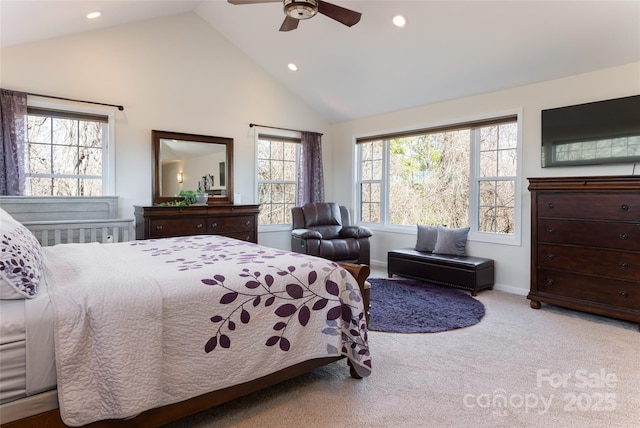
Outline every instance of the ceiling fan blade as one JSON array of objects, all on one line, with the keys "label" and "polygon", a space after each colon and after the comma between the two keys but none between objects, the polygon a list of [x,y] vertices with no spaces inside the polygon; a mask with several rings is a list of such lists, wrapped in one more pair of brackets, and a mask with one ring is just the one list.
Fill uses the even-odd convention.
[{"label": "ceiling fan blade", "polygon": [[281,26],[279,31],[288,31],[295,30],[298,26],[299,20],[291,17],[287,15]]},{"label": "ceiling fan blade", "polygon": [[228,2],[235,5],[252,4],[265,3],[274,2],[278,2],[282,3],[282,0],[228,0]]},{"label": "ceiling fan blade", "polygon": [[318,0],[318,12],[339,22],[345,25],[350,27],[358,23],[360,19],[362,14],[358,12],[335,5],[321,0]]}]

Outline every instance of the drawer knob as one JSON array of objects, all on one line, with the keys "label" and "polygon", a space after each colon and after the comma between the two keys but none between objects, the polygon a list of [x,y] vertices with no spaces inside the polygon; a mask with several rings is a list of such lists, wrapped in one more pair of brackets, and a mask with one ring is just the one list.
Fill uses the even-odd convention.
[{"label": "drawer knob", "polygon": [[623,211],[627,211],[629,210],[629,206],[626,204],[622,204],[621,206],[621,210]]},{"label": "drawer knob", "polygon": [[554,204],[550,202],[547,204],[547,206],[549,209],[553,209],[554,208]]},{"label": "drawer knob", "polygon": [[546,231],[548,234],[553,234],[554,232],[555,231],[551,228],[547,228]]},{"label": "drawer knob", "polygon": [[156,230],[162,230],[163,228],[163,226],[161,225],[157,225],[156,228]]},{"label": "drawer knob", "polygon": [[249,226],[250,225],[250,221],[247,220],[245,223],[246,226]]},{"label": "drawer knob", "polygon": [[552,285],[554,284],[554,280],[549,278],[549,279],[546,280],[546,284],[548,285]]},{"label": "drawer knob", "polygon": [[217,228],[218,224],[217,226],[217,223],[213,223],[211,224],[212,228]]},{"label": "drawer knob", "polygon": [[201,223],[197,224],[196,227],[197,229],[201,229],[203,226],[203,224]]},{"label": "drawer knob", "polygon": [[628,293],[625,291],[620,291],[619,295],[624,298],[627,298],[628,297]]},{"label": "drawer knob", "polygon": [[625,240],[629,239],[628,238],[628,234],[622,233],[624,234],[621,234],[619,235],[620,239]]},{"label": "drawer knob", "polygon": [[624,262],[620,262],[622,263],[619,263],[620,268],[624,269],[628,269],[629,266],[628,263]]},{"label": "drawer knob", "polygon": [[552,254],[547,254],[546,256],[548,260],[552,260],[556,257]]}]

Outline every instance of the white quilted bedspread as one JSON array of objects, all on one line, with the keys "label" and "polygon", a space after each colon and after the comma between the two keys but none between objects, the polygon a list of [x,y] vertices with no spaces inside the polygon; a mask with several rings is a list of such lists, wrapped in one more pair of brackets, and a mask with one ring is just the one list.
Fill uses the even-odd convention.
[{"label": "white quilted bedspread", "polygon": [[55,313],[55,342],[59,400],[62,417],[66,424],[76,426],[103,419],[131,417],[147,409],[184,400],[211,391],[248,381],[313,358],[347,355],[361,375],[367,376],[371,368],[363,306],[357,283],[346,271],[329,261],[217,236],[196,236],[111,244],[71,244],[45,247],[45,274]]}]

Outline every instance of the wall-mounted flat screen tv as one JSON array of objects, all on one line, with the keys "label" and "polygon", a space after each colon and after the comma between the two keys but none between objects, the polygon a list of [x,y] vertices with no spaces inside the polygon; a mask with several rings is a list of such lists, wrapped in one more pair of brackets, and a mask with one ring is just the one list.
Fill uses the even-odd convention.
[{"label": "wall-mounted flat screen tv", "polygon": [[640,95],[626,97],[557,108],[542,110],[542,167],[548,167],[640,162]]}]

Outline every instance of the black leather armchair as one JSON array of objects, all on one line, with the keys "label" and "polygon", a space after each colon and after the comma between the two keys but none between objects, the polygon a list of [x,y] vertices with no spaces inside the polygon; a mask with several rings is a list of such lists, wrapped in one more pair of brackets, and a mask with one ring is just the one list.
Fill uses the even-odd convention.
[{"label": "black leather armchair", "polygon": [[350,222],[350,214],[348,208],[334,203],[312,203],[297,207],[292,207],[292,213],[293,225],[291,245],[294,252],[317,256],[331,260],[370,265],[370,244],[369,239],[372,235],[369,228],[358,226],[352,226]]}]

